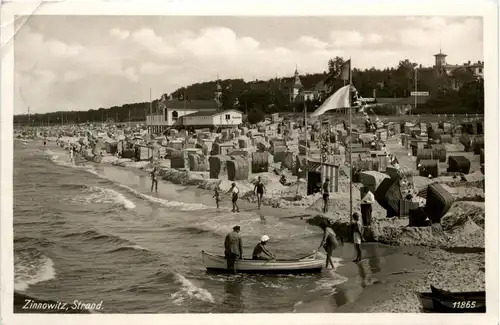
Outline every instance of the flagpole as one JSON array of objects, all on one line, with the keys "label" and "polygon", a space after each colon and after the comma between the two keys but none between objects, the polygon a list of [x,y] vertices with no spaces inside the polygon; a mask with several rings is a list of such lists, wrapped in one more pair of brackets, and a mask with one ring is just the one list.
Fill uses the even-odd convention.
[{"label": "flagpole", "polygon": [[[182,124],[184,127],[184,119],[183,117],[185,113],[186,109],[186,89],[187,91],[186,87],[184,90],[184,94],[183,99],[184,100],[183,107],[183,112],[181,117],[182,119]],[[187,130],[185,128],[185,133],[187,134]],[[186,140],[187,138],[187,137],[186,135]]]},{"label": "flagpole", "polygon": [[[417,67],[415,67],[415,89],[414,104],[415,110],[417,107],[417,88],[418,90],[417,85]],[[412,116],[412,109],[410,105],[410,116]]]},{"label": "flagpole", "polygon": [[151,101],[152,95],[152,90],[150,87],[149,92],[149,98],[150,114],[150,127],[149,132],[150,130],[150,135],[154,134],[153,133],[153,123],[152,118],[153,120],[152,107],[152,99]]},{"label": "flagpole", "polygon": [[352,150],[352,142],[353,138],[352,133],[352,120],[351,107],[352,105],[351,100],[352,74],[352,68],[351,70],[352,62],[350,57],[349,62],[349,94],[348,92],[349,100],[349,127],[350,131],[349,136],[350,136],[349,147],[349,151],[350,173],[350,178],[349,176],[350,183],[349,190],[350,190],[349,194],[350,202],[350,212],[351,224],[352,222],[353,209],[352,204],[353,199],[352,196],[352,185],[353,171]]},{"label": "flagpole", "polygon": [[[343,80],[343,85],[346,86],[346,80]],[[345,113],[344,111],[344,115],[345,117]],[[350,74],[350,69],[349,72]],[[349,89],[349,91],[350,91],[350,90]],[[350,97],[349,96],[349,98],[350,98]]]},{"label": "flagpole", "polygon": [[306,197],[308,194],[308,173],[307,169],[308,161],[308,141],[307,122],[307,108],[306,101],[304,101],[304,115],[305,135],[305,140],[306,160],[304,168],[306,176]]},{"label": "flagpole", "polygon": [[[321,115],[318,120],[320,124],[319,145],[320,143],[320,162],[322,166],[323,164],[323,139],[322,130],[323,132],[322,126],[323,118],[322,120],[323,115]],[[322,182],[323,184],[323,180],[322,178]]]}]

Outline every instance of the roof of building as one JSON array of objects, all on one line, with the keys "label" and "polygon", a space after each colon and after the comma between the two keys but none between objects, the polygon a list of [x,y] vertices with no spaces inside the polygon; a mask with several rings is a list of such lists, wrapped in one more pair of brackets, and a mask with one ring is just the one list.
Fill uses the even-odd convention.
[{"label": "roof of building", "polygon": [[324,82],[325,81],[321,81],[319,82],[314,86],[314,90],[319,91],[325,91],[329,88],[328,87]]},{"label": "roof of building", "polygon": [[297,88],[302,88],[303,86],[298,73],[297,69],[295,70],[294,79],[294,87]]},{"label": "roof of building", "polygon": [[225,114],[229,112],[236,112],[241,113],[241,112],[236,110],[230,109],[231,110],[226,110],[221,112],[215,111],[200,111],[189,114],[183,115],[183,117],[195,117],[214,116],[220,114]]},{"label": "roof of building", "polygon": [[168,100],[166,103],[166,107],[169,109],[181,109],[185,108],[186,109],[209,110],[216,110],[218,109],[218,105],[216,101],[214,100],[190,100],[184,101],[176,99],[171,99],[173,100]]}]

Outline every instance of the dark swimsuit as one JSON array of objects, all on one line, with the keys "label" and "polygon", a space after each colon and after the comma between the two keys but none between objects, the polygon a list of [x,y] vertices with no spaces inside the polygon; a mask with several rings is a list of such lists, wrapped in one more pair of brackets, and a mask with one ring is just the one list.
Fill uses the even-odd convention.
[{"label": "dark swimsuit", "polygon": [[257,193],[259,194],[263,194],[264,192],[264,185],[262,183],[258,183],[257,186]]}]

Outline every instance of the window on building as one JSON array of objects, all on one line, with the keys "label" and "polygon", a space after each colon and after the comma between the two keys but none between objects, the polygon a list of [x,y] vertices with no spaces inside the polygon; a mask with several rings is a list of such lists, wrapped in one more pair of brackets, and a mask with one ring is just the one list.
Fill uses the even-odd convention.
[{"label": "window on building", "polygon": [[230,120],[231,117],[230,114],[225,114],[225,118],[226,120]]},{"label": "window on building", "polygon": [[480,68],[478,69],[479,73],[482,73],[484,71],[482,70],[484,69]]},{"label": "window on building", "polygon": [[172,114],[172,118],[174,121],[178,119],[179,115],[178,117],[178,113],[177,111],[173,111]]}]

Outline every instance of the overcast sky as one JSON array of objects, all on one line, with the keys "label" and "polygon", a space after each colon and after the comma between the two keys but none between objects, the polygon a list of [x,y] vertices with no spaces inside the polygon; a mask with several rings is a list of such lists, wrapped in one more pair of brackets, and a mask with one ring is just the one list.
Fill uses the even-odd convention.
[{"label": "overcast sky", "polygon": [[249,18],[239,17],[107,16],[32,16],[16,35],[15,43],[15,114],[27,113],[28,104],[33,114],[61,110],[87,110],[134,102],[149,101],[149,87],[154,99],[188,84],[221,78],[265,79],[277,76],[291,76],[297,66],[301,74],[326,71],[328,58],[336,56],[351,57],[354,68],[383,68],[397,65],[400,60],[406,58],[430,67],[440,46],[451,64],[483,60],[482,19],[471,17],[313,17],[287,18],[283,17]]}]

